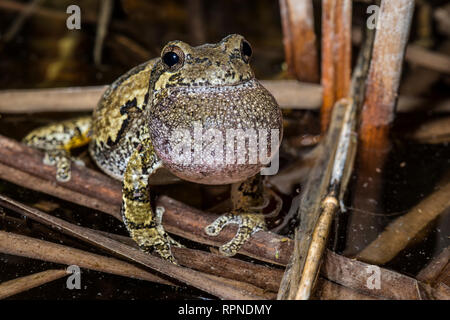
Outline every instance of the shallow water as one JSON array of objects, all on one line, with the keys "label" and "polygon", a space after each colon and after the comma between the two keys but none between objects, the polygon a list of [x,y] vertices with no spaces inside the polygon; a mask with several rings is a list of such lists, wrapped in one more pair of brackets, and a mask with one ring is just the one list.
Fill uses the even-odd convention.
[{"label": "shallow water", "polygon": [[[381,195],[375,196],[376,200],[370,195],[366,193],[366,198],[358,203],[370,202],[369,209],[356,207],[347,199],[348,211],[344,216],[357,215],[362,217],[358,225],[346,225],[345,234],[352,232],[362,234],[363,241],[356,244],[341,234],[340,252],[348,252],[350,248],[358,251],[375,239],[373,235],[383,231],[387,225],[407,213],[416,205],[433,193],[439,190],[438,183],[450,183],[450,149],[447,143],[435,145],[414,143],[405,139],[399,139],[394,141],[393,149],[388,157],[382,178],[380,182],[382,186]],[[411,240],[410,244],[391,261],[384,266],[412,276],[416,275],[430,260],[438,255],[442,250],[450,245],[450,208],[447,208]],[[366,231],[368,236],[363,236]],[[344,217],[343,221],[349,220]]]}]

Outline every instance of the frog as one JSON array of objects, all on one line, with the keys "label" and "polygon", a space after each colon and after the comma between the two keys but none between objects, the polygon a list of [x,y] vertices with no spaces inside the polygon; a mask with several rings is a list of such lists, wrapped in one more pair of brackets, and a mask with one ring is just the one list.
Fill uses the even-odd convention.
[{"label": "frog", "polygon": [[[226,256],[234,256],[256,232],[267,229],[262,209],[267,202],[261,171],[278,150],[282,137],[282,113],[274,97],[256,78],[250,64],[252,49],[250,44],[242,35],[230,34],[217,43],[192,46],[180,40],[170,41],[163,48],[159,57],[151,59],[131,69],[111,84],[104,92],[92,114],[47,125],[31,131],[23,140],[25,144],[44,152],[43,163],[56,167],[56,180],[60,183],[70,183],[72,162],[80,160],[71,155],[73,149],[87,145],[91,157],[100,170],[115,179],[122,181],[122,201],[121,212],[125,226],[131,237],[143,251],[177,264],[171,250],[172,246],[183,246],[167,233],[162,224],[163,206],[154,207],[152,179],[163,170],[176,179],[207,185],[231,185],[231,195],[232,209],[217,218],[203,230],[208,236],[217,236],[227,224],[237,224],[238,228],[234,238],[219,247],[219,252]],[[196,132],[201,134],[211,130],[216,133],[217,143],[229,132],[235,130],[251,130],[256,128],[277,133],[270,146],[267,160],[245,161],[216,161],[226,150],[242,155],[242,150],[233,142],[228,149],[214,149],[209,153],[202,150],[203,140],[194,139]],[[185,141],[182,157],[176,151],[174,142]],[[194,158],[214,158],[213,161],[185,161]],[[187,138],[179,139],[178,132],[187,132]],[[239,139],[243,131],[236,131]],[[244,145],[250,145],[249,139]]]}]

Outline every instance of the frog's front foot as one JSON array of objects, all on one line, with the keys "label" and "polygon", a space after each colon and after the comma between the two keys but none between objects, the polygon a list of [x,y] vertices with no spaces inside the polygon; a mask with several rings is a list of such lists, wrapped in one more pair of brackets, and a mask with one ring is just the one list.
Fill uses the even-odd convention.
[{"label": "frog's front foot", "polygon": [[257,213],[246,213],[242,210],[236,210],[223,215],[218,218],[212,223],[205,228],[205,232],[210,236],[217,236],[227,224],[237,224],[239,228],[234,238],[227,243],[221,246],[219,250],[223,255],[232,256],[236,254],[247,240],[255,233],[262,230],[267,230],[263,214]]},{"label": "frog's front foot", "polygon": [[139,226],[129,222],[129,228],[131,237],[135,240],[141,249],[145,252],[152,254],[156,253],[158,255],[163,259],[173,263],[178,264],[171,251],[171,246],[180,247],[185,247],[168,235],[168,234],[164,229],[162,223],[162,217],[164,212],[164,208],[158,205],[155,212],[155,220],[149,224]]},{"label": "frog's front foot", "polygon": [[55,150],[51,150],[45,151],[43,162],[44,164],[52,166],[56,166],[56,177],[57,181],[62,182],[68,182],[71,178],[71,159],[70,155],[66,150],[62,149]]},{"label": "frog's front foot", "polygon": [[63,149],[57,149],[55,150],[49,150],[45,151],[43,162],[44,164],[52,166],[56,166],[56,177],[57,181],[61,182],[65,182],[70,181],[71,177],[71,162],[73,162],[79,166],[86,166],[83,160],[71,156],[70,153]]},{"label": "frog's front foot", "polygon": [[163,259],[171,262],[177,265],[177,263],[171,251],[171,242],[167,233],[163,229],[158,227],[152,228],[135,229],[130,232],[131,236],[138,244],[141,249],[145,252],[152,254],[156,253]]}]

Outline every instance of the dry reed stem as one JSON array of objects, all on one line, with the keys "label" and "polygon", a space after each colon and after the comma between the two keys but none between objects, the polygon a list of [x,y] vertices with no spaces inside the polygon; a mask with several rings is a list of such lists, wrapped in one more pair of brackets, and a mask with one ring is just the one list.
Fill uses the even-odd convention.
[{"label": "dry reed stem", "polygon": [[279,0],[280,12],[282,21],[283,33],[283,40],[285,52],[285,57],[288,67],[288,71],[300,81],[315,82],[319,81],[318,68],[318,63],[316,41],[316,37],[314,29],[314,17],[312,0],[304,0],[300,1],[292,0]]},{"label": "dry reed stem", "polygon": [[42,285],[47,283],[61,278],[67,275],[66,270],[48,270],[41,272],[0,283],[0,300],[28,290]]},{"label": "dry reed stem", "polygon": [[321,79],[321,83],[323,87],[323,101],[321,109],[321,122],[322,134],[326,131],[329,125],[332,109],[335,103],[340,99],[346,97],[349,93],[351,70],[351,21],[352,5],[350,0],[322,0],[322,59],[321,66],[322,72]]}]

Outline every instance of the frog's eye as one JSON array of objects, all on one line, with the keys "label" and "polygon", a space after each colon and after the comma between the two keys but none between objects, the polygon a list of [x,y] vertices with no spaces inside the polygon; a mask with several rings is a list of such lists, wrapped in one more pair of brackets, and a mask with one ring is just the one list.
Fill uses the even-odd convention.
[{"label": "frog's eye", "polygon": [[248,63],[252,54],[252,50],[250,45],[246,40],[242,40],[241,45],[241,52],[243,60],[247,63]]},{"label": "frog's eye", "polygon": [[164,54],[163,59],[164,63],[170,67],[171,67],[177,63],[179,62],[179,56],[174,52],[168,52]]},{"label": "frog's eye", "polygon": [[175,46],[169,46],[171,47],[166,47],[163,51],[161,57],[163,63],[167,66],[170,71],[175,71],[182,67],[184,63],[184,53],[179,47]]}]

